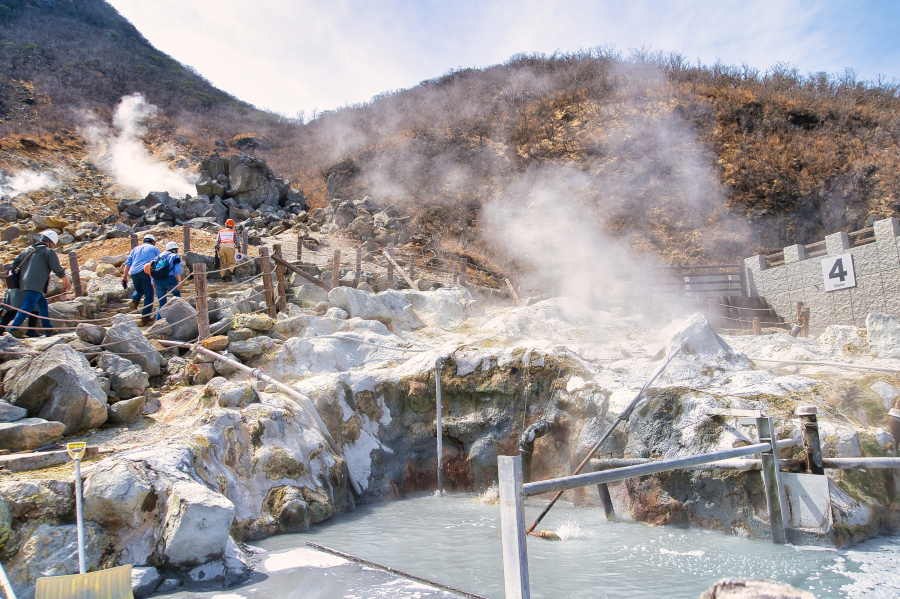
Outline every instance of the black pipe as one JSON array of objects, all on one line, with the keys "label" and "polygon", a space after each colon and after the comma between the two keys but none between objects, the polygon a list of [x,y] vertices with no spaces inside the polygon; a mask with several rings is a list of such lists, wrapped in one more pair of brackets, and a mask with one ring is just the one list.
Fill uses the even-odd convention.
[{"label": "black pipe", "polygon": [[551,425],[548,421],[541,419],[529,426],[523,433],[519,441],[519,450],[522,461],[523,475],[523,483],[531,482],[531,470],[534,447],[534,443],[536,439],[548,433]]}]

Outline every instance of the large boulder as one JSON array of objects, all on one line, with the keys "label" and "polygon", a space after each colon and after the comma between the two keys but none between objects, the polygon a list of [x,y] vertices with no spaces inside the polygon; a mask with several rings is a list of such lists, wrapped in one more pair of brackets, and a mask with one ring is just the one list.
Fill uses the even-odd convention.
[{"label": "large boulder", "polygon": [[150,376],[160,375],[161,367],[165,362],[161,355],[144,336],[136,324],[129,318],[123,316],[114,318],[114,325],[107,332],[103,342],[108,351],[121,355],[140,367]]},{"label": "large boulder", "polygon": [[66,425],[60,422],[52,422],[39,418],[24,418],[14,422],[0,423],[0,449],[5,449],[13,451],[31,450],[47,446],[59,440],[66,429]]},{"label": "large boulder", "polygon": [[108,459],[99,463],[86,480],[83,491],[85,519],[107,527],[117,528],[123,525],[138,527],[146,513],[143,507],[149,495],[153,492],[153,488],[143,468],[134,462]]},{"label": "large boulder", "polygon": [[47,350],[22,370],[13,380],[5,399],[14,405],[27,409],[30,415],[65,424],[65,434],[69,435],[99,426],[106,421],[106,395],[97,380],[96,373],[92,370],[88,361],[83,355],[67,345],[58,343]]},{"label": "large boulder", "polygon": [[130,299],[131,295],[134,290],[129,278],[126,288],[123,289],[120,278],[113,276],[95,278],[88,283],[86,291],[87,295],[106,303],[121,302]]},{"label": "large boulder", "polygon": [[253,338],[242,341],[231,342],[228,347],[228,353],[232,354],[243,361],[247,361],[259,356],[263,353],[262,343],[256,338]]},{"label": "large boulder", "polygon": [[264,161],[245,154],[232,156],[229,161],[229,180],[230,186],[227,192],[232,198],[240,204],[246,204],[255,209],[264,204],[277,207],[280,193],[274,181],[269,179],[269,168]]},{"label": "large boulder", "polygon": [[144,406],[148,400],[145,396],[140,396],[120,401],[108,406],[107,410],[108,418],[108,422],[115,425],[122,424],[131,424],[137,420],[142,416]]},{"label": "large boulder", "polygon": [[221,558],[224,552],[232,524],[235,508],[233,503],[221,494],[217,493],[198,483],[189,481],[181,481],[174,483],[167,503],[168,507],[165,519],[166,525],[164,533],[164,554],[171,566],[185,566],[202,564],[211,560]]},{"label": "large boulder", "polygon": [[900,321],[889,315],[878,313],[869,313],[866,318],[866,326],[868,342],[871,353],[877,358],[900,358]]},{"label": "large boulder", "polygon": [[160,318],[165,321],[171,326],[172,330],[170,337],[175,340],[182,341],[189,341],[198,337],[197,311],[183,299],[178,297],[175,297],[168,300],[165,305],[159,311]]},{"label": "large boulder", "polygon": [[27,416],[27,410],[13,405],[0,399],[0,422],[12,422],[20,420]]},{"label": "large boulder", "polygon": [[347,287],[338,287],[331,290],[328,294],[329,301],[335,306],[344,310],[352,317],[357,317],[366,320],[376,320],[389,326],[393,321],[394,313],[379,297],[371,293]]}]

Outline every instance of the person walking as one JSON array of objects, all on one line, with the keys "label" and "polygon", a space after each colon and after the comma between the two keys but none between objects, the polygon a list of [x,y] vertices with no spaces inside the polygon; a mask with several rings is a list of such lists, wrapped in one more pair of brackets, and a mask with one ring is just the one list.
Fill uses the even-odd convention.
[{"label": "person walking", "polygon": [[143,326],[151,324],[153,320],[152,314],[153,310],[153,285],[150,275],[144,272],[144,267],[155,260],[160,254],[159,249],[155,247],[156,240],[152,234],[146,233],[143,238],[143,244],[132,249],[124,265],[122,277],[123,286],[127,284],[127,278],[130,273],[134,287],[134,291],[131,298],[131,309],[136,310],[142,297],[144,299],[141,324]]},{"label": "person walking", "polygon": [[[19,313],[18,309],[22,307],[25,291],[18,289],[10,289],[6,291],[3,299],[3,303],[13,308],[5,308],[5,310],[0,318],[0,335],[6,332],[7,326],[14,320],[15,316]],[[38,318],[32,314],[28,314],[27,330],[26,337],[40,337],[40,332],[36,330],[38,327]]]},{"label": "person walking", "polygon": [[150,275],[153,283],[158,301],[158,309],[156,315],[156,320],[160,320],[160,311],[166,305],[169,295],[176,297],[181,297],[182,273],[182,262],[178,253],[179,249],[177,243],[173,241],[166,244],[166,251],[160,254],[152,263],[148,263],[145,267],[145,272]]},{"label": "person walking", "polygon": [[36,307],[40,316],[44,335],[48,337],[54,335],[53,326],[49,319],[49,311],[46,296],[49,284],[49,278],[51,271],[65,282],[66,292],[71,291],[71,285],[57,255],[52,249],[58,242],[58,234],[52,230],[46,230],[41,233],[41,240],[22,252],[13,262],[13,269],[19,269],[20,276],[18,289],[24,291],[21,309],[10,324],[10,333],[19,338],[25,337],[25,333],[19,328]]},{"label": "person walking", "polygon": [[232,280],[234,278],[233,269],[237,264],[235,257],[236,249],[236,235],[234,229],[235,223],[233,219],[228,219],[225,223],[226,228],[219,231],[217,236],[217,240],[215,246],[215,253],[219,256],[222,270],[221,276],[224,281]]}]

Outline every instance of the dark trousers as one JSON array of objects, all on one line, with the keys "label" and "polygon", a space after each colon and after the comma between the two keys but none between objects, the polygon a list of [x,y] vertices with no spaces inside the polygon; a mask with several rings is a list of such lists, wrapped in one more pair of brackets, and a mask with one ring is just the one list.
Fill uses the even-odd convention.
[{"label": "dark trousers", "polygon": [[43,294],[35,291],[26,291],[21,308],[21,311],[15,316],[11,325],[11,329],[16,329],[21,326],[27,317],[27,313],[33,314],[36,306],[41,317],[43,327],[49,330],[45,333],[49,333],[53,327],[52,323],[48,320],[49,314],[48,302]]},{"label": "dark trousers", "polygon": [[142,271],[141,272],[130,274],[135,290],[132,295],[132,300],[140,304],[140,298],[143,297],[144,299],[142,314],[142,318],[149,318],[153,312],[154,292],[151,276]]},{"label": "dark trousers", "polygon": [[[11,310],[7,309],[0,318],[0,334],[4,333],[7,327],[13,320],[18,313],[18,310]],[[32,314],[29,314],[28,319],[28,328],[38,328],[38,317]]]}]

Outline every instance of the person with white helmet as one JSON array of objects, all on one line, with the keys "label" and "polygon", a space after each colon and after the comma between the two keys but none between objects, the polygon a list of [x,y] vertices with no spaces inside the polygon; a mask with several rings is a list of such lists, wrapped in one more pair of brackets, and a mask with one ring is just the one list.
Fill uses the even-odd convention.
[{"label": "person with white helmet", "polygon": [[171,241],[165,245],[166,251],[160,254],[152,263],[148,263],[145,267],[145,272],[150,275],[154,286],[159,305],[156,316],[156,320],[160,320],[160,311],[166,305],[168,296],[181,297],[182,273],[182,261],[178,253],[178,243]]},{"label": "person with white helmet", "polygon": [[72,287],[57,255],[52,249],[59,241],[57,233],[52,230],[46,230],[41,233],[41,239],[23,252],[14,260],[12,269],[19,272],[19,289],[25,292],[20,311],[10,324],[10,332],[17,337],[24,337],[26,333],[18,328],[37,306],[41,318],[45,336],[51,336],[53,326],[49,319],[49,311],[46,296],[51,271],[64,281],[67,293]]},{"label": "person with white helmet", "polygon": [[143,237],[143,244],[132,249],[125,263],[122,276],[123,287],[127,284],[127,278],[130,273],[134,289],[131,298],[132,311],[137,308],[141,298],[144,298],[141,325],[147,325],[153,322],[152,314],[154,301],[152,280],[149,274],[145,273],[144,267],[155,260],[160,254],[159,249],[155,247],[156,239],[151,233],[145,233]]}]

